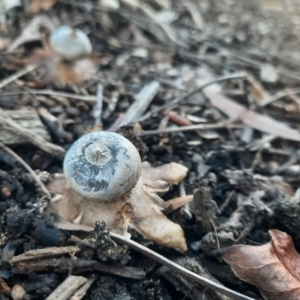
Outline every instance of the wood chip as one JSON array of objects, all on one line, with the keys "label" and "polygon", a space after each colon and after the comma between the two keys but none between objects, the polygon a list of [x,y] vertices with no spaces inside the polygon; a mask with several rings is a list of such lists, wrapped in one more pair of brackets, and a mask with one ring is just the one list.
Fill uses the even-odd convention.
[{"label": "wood chip", "polygon": [[58,158],[63,159],[65,154],[65,150],[61,147],[51,143],[45,140],[44,138],[30,130],[27,129],[18,124],[8,116],[5,112],[5,111],[0,108],[0,126],[1,132],[6,131],[13,133],[16,137],[26,139],[28,143],[30,143],[41,149],[47,153],[53,156]]},{"label": "wood chip", "polygon": [[[38,114],[34,108],[30,107],[23,107],[16,110],[4,110],[5,114],[23,128],[27,129],[43,138],[45,140],[49,142],[51,139],[50,135],[41,121]],[[19,145],[28,142],[28,140],[25,136],[21,136],[16,135],[14,131],[6,130],[1,130],[0,141],[1,142],[7,145]]]},{"label": "wood chip", "polygon": [[18,255],[13,257],[10,262],[12,264],[23,261],[31,260],[35,260],[40,258],[51,257],[62,255],[69,253],[76,253],[81,251],[81,249],[77,246],[67,246],[65,247],[52,247],[28,251],[23,254]]},{"label": "wood chip", "polygon": [[46,299],[47,300],[69,300],[80,287],[87,282],[87,278],[80,276],[73,276],[71,275],[49,295]]}]

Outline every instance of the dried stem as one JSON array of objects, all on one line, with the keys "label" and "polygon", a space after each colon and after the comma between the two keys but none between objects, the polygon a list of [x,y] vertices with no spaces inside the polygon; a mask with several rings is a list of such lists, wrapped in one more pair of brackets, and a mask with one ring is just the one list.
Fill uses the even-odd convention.
[{"label": "dried stem", "polygon": [[220,122],[222,123],[210,124],[201,124],[188,126],[184,126],[175,128],[168,128],[160,130],[152,130],[144,131],[140,133],[140,136],[144,136],[151,135],[169,133],[181,132],[185,131],[202,130],[225,129],[231,128],[234,129],[240,129],[244,128],[244,125],[230,124],[229,124],[225,122]]},{"label": "dried stem", "polygon": [[181,274],[202,285],[206,286],[234,299],[239,300],[254,300],[254,299],[236,292],[221,285],[215,282],[190,271],[159,254],[145,247],[134,241],[125,238],[115,233],[110,232],[110,237],[118,243],[125,245],[145,255],[166,266],[172,270]]},{"label": "dried stem", "polygon": [[185,94],[176,98],[172,101],[167,103],[168,104],[163,105],[156,109],[146,114],[137,121],[144,121],[153,115],[160,112],[165,110],[166,109],[170,109],[174,107],[180,102],[183,100],[188,98],[197,93],[201,91],[208,86],[212,84],[229,80],[243,79],[247,78],[246,74],[241,74],[237,73],[239,74],[233,74],[225,76],[220,77],[208,82]]},{"label": "dried stem", "polygon": [[42,190],[46,195],[49,200],[51,200],[51,196],[49,192],[44,184],[37,175],[27,163],[18,155],[12,150],[8,147],[4,145],[4,144],[0,142],[0,147],[2,148],[24,166],[27,171],[32,175],[34,179],[41,188]]},{"label": "dried stem", "polygon": [[[159,254],[143,246],[136,242],[126,238],[116,233],[110,232],[111,238],[117,243],[125,245],[139,252],[168,267],[172,270],[181,274],[189,278],[195,282],[215,290],[227,296],[231,297],[236,300],[254,300],[254,299],[236,292],[221,285],[215,282],[190,271]],[[64,230],[78,230],[88,232],[92,231],[90,227],[85,225],[77,224],[75,229],[74,224],[70,223],[65,220],[61,220],[56,223],[56,227]]]},{"label": "dried stem", "polygon": [[51,90],[43,89],[36,90],[32,89],[28,89],[27,91],[9,92],[5,92],[0,94],[0,97],[5,96],[10,96],[27,94],[42,95],[47,95],[57,97],[62,97],[74,99],[87,102],[94,103],[96,102],[97,96],[89,95],[80,95],[69,93]]}]

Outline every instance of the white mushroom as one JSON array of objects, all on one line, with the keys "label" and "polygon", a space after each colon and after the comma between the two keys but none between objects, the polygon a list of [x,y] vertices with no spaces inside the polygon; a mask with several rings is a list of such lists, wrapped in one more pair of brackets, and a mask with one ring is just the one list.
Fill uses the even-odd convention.
[{"label": "white mushroom", "polygon": [[67,26],[61,26],[52,32],[49,39],[50,46],[54,52],[64,59],[68,61],[73,61],[86,55],[90,54],[92,51],[92,46],[90,41],[87,35],[83,31]]},{"label": "white mushroom", "polygon": [[183,252],[187,250],[186,242],[182,228],[168,219],[162,212],[168,206],[156,193],[166,192],[172,184],[177,184],[184,178],[188,169],[179,164],[172,163],[156,168],[151,167],[147,162],[141,163],[140,156],[132,143],[120,135],[109,132],[94,132],[84,136],[74,143],[67,153],[64,163],[64,169],[65,177],[59,175],[47,185],[50,191],[60,194],[52,203],[55,211],[62,217],[72,222],[93,226],[96,221],[105,221],[110,230],[128,236],[127,227],[130,226],[139,232],[145,237],[167,247],[172,247]]}]

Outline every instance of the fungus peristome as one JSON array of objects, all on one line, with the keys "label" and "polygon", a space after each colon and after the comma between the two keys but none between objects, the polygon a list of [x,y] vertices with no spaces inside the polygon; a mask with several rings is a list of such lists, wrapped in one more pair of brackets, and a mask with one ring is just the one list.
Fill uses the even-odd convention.
[{"label": "fungus peristome", "polygon": [[174,248],[182,252],[188,250],[182,228],[168,219],[163,213],[167,203],[156,194],[168,191],[172,184],[177,184],[186,176],[187,168],[177,163],[171,163],[155,168],[146,162],[141,163],[140,157],[135,147],[125,138],[118,134],[109,132],[96,132],[85,135],[75,142],[69,150],[64,161],[64,174],[55,175],[53,180],[47,186],[50,191],[58,194],[52,202],[52,207],[57,214],[71,222],[90,226],[94,226],[96,221],[105,221],[109,229],[122,235],[129,237],[127,230],[128,225],[147,238],[165,246]]}]

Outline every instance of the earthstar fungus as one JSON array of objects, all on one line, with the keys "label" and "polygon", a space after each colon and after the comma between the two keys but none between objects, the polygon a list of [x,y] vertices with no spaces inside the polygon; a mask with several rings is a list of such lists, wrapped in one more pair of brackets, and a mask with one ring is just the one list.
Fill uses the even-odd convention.
[{"label": "earthstar fungus", "polygon": [[91,53],[92,51],[92,46],[90,41],[87,35],[83,31],[67,26],[60,26],[50,34],[49,42],[50,46],[54,52],[64,59],[68,61],[72,61],[76,59],[80,58]]},{"label": "earthstar fungus", "polygon": [[64,163],[64,174],[56,174],[53,179],[47,186],[50,191],[59,194],[52,200],[52,207],[57,214],[71,222],[90,226],[94,226],[96,221],[105,221],[109,229],[124,236],[130,237],[127,230],[130,226],[147,238],[165,246],[174,248],[182,252],[186,251],[187,247],[182,228],[168,219],[162,212],[168,208],[168,204],[159,197],[157,193],[163,193],[169,190],[171,184],[177,184],[186,176],[187,168],[177,163],[171,163],[154,168],[147,162],[141,162],[138,151],[130,141],[118,134],[110,132],[95,132],[83,136],[73,144],[67,153]]},{"label": "earthstar fungus", "polygon": [[68,83],[73,84],[78,84],[88,79],[96,73],[97,59],[92,59],[92,44],[87,35],[81,30],[64,25],[57,28],[50,34],[48,41],[49,48],[45,51],[39,54],[35,54],[33,57],[37,59],[41,56],[41,58],[55,54],[55,57],[50,60],[47,64],[47,72],[44,81],[54,83],[60,85],[64,85]]}]

